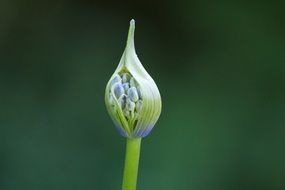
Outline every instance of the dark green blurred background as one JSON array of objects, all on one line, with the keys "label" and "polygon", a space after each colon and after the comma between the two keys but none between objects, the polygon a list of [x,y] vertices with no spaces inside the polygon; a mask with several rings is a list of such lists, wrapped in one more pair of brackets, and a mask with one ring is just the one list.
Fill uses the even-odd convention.
[{"label": "dark green blurred background", "polygon": [[104,103],[104,90],[107,82],[117,66],[124,49],[129,21],[133,17],[136,21],[136,49],[141,61],[160,89],[163,101],[163,110],[159,121],[151,134],[143,140],[138,190],[285,190],[285,86],[285,43],[284,4],[277,1],[213,1],[207,0],[185,1],[133,1],[99,0],[69,1],[1,0],[0,6],[0,190],[120,190],[124,157],[125,140],[118,135],[106,111]]}]

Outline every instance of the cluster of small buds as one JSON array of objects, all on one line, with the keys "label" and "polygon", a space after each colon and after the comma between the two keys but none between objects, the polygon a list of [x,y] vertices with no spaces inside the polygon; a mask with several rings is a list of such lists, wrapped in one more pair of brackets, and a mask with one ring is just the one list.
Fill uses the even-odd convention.
[{"label": "cluster of small buds", "polygon": [[116,103],[114,99],[115,98],[117,99],[115,100],[119,103],[121,110],[122,110],[125,117],[129,122],[135,122],[138,117],[142,107],[142,100],[139,86],[138,85],[134,78],[128,73],[120,73],[115,76],[111,82],[110,101],[112,103],[113,109],[116,109]]}]

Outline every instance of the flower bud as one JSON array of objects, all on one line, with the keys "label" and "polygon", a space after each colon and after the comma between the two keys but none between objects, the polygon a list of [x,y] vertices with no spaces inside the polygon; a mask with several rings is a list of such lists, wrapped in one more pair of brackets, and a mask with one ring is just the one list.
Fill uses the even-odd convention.
[{"label": "flower bud", "polygon": [[128,89],[128,96],[131,100],[131,101],[135,102],[138,101],[139,98],[137,90],[135,87],[132,87]]},{"label": "flower bud", "polygon": [[127,83],[123,83],[123,87],[126,93],[128,92],[129,88],[130,88],[129,83],[125,82]]},{"label": "flower bud", "polygon": [[116,83],[112,86],[114,86],[114,93],[117,99],[121,97],[124,93],[124,89],[122,85],[123,84],[117,83]]},{"label": "flower bud", "polygon": [[147,136],[153,128],[161,113],[161,99],[159,91],[154,81],[144,68],[136,55],[134,43],[134,36],[135,24],[134,20],[131,20],[128,36],[127,44],[118,66],[108,83],[106,87],[105,96],[105,101],[107,109],[120,134],[129,138],[138,138]]}]

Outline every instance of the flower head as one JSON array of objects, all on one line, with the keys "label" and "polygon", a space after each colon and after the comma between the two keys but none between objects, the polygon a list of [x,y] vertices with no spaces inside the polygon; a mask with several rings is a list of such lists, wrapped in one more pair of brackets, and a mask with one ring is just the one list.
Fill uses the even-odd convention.
[{"label": "flower head", "polygon": [[126,137],[131,138],[144,137],[149,134],[158,119],[161,112],[161,99],[159,91],[154,81],[144,68],[138,58],[135,51],[134,40],[135,21],[131,19],[126,47],[119,64],[117,68],[106,86],[105,97],[105,101],[107,109],[120,134]]}]

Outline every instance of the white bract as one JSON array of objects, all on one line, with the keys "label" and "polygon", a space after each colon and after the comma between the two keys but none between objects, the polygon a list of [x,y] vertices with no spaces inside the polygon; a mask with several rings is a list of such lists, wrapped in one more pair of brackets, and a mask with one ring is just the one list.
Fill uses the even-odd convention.
[{"label": "white bract", "polygon": [[121,135],[130,138],[138,138],[147,136],[153,128],[161,113],[161,99],[159,91],[154,81],[144,68],[136,55],[134,44],[134,39],[135,21],[131,19],[128,37],[127,44],[118,66],[108,83],[106,87],[105,96],[105,101],[108,112]]}]

